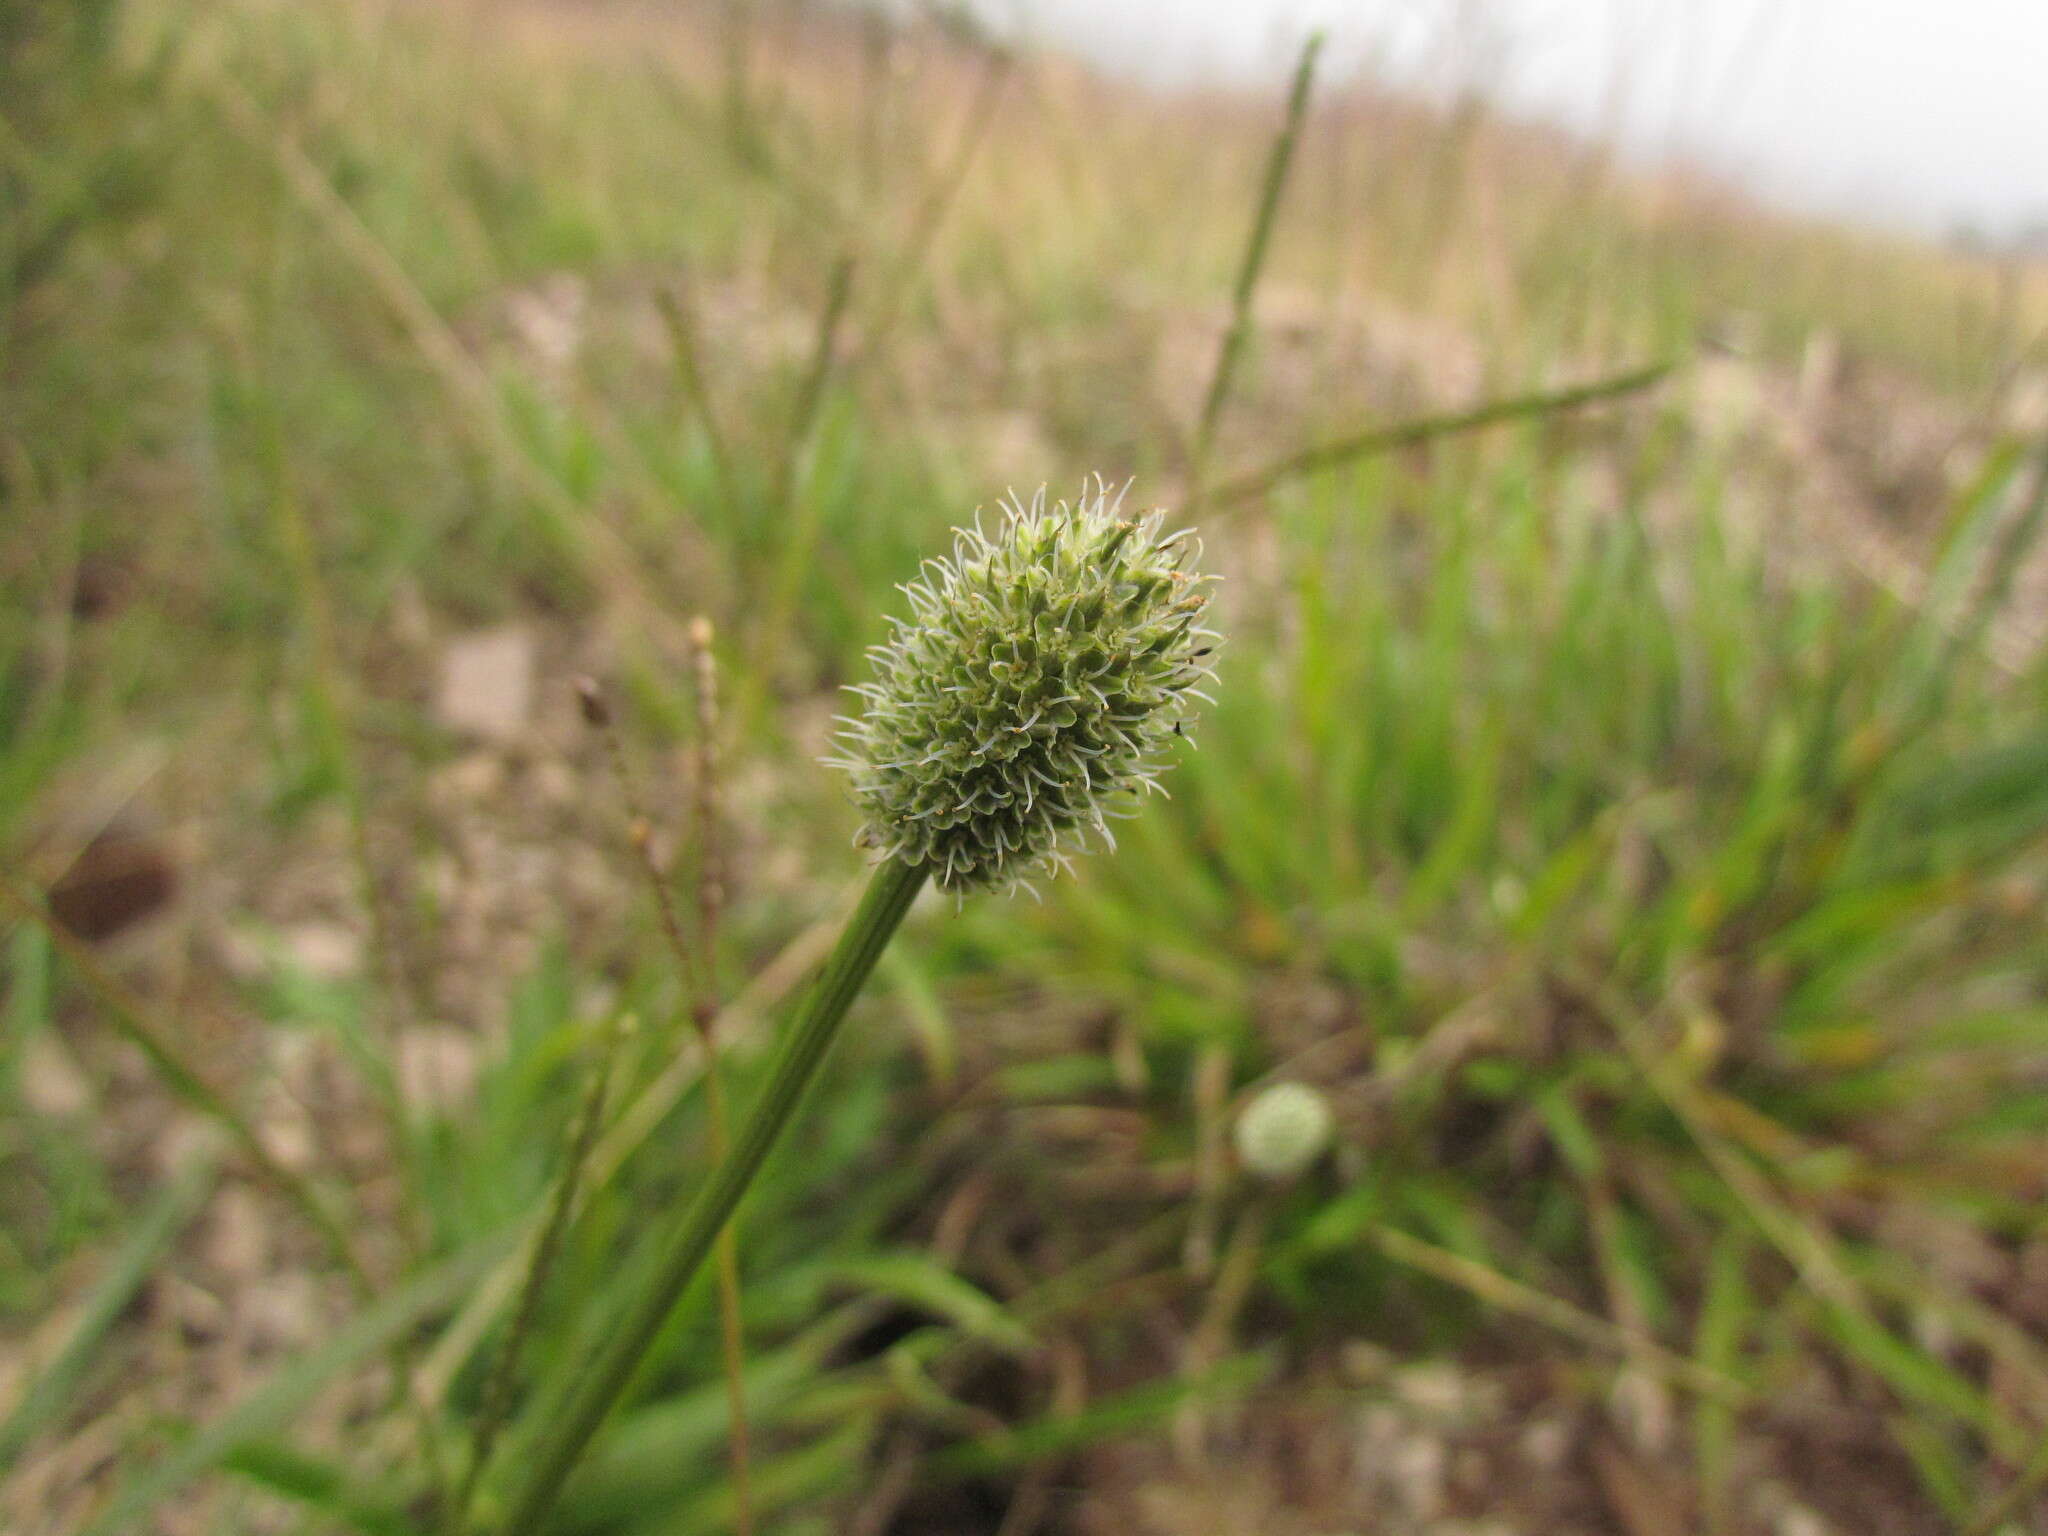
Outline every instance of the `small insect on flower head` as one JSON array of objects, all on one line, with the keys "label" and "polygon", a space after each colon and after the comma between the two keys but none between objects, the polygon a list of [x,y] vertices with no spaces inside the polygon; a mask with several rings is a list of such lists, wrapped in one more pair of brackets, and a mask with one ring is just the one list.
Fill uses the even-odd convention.
[{"label": "small insect on flower head", "polygon": [[1202,626],[1209,580],[1193,569],[1200,550],[1190,531],[1165,532],[1163,511],[1127,520],[1099,477],[1073,503],[1007,499],[993,536],[975,526],[957,531],[952,557],[926,561],[920,580],[902,588],[912,607],[887,642],[872,649],[875,680],[853,688],[867,707],[840,735],[844,755],[831,761],[852,773],[854,795],[866,819],[858,840],[882,856],[927,865],[939,886],[955,893],[1011,886],[1064,859],[1064,843],[1092,829],[1110,840],[1106,819],[1126,814],[1138,790],[1155,788],[1162,757],[1212,673],[1205,662],[1219,637]]},{"label": "small insect on flower head", "polygon": [[1334,1122],[1327,1100],[1316,1089],[1296,1082],[1282,1081],[1265,1088],[1245,1106],[1236,1123],[1234,1139],[1241,1163],[1251,1172],[1269,1181],[1282,1182],[1296,1178],[1318,1159],[1329,1144]]}]

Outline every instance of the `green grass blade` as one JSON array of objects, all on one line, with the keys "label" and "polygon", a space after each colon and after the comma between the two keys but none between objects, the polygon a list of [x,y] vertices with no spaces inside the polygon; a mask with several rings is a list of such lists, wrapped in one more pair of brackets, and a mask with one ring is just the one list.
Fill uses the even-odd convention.
[{"label": "green grass blade", "polygon": [[276,1159],[242,1111],[217,1089],[187,1060],[177,1043],[146,1014],[140,1002],[100,962],[91,949],[55,922],[38,902],[12,880],[0,874],[0,909],[7,909],[23,921],[40,926],[74,972],[99,1001],[109,1022],[142,1052],[167,1090],[222,1126],[270,1186],[291,1203],[328,1242],[336,1257],[361,1286],[364,1275],[345,1227],[306,1179]]},{"label": "green grass blade", "polygon": [[803,1098],[849,1007],[927,877],[928,869],[892,860],[879,865],[797,1018],[789,1025],[768,1080],[731,1145],[693,1201],[661,1241],[654,1264],[627,1313],[536,1441],[534,1458],[512,1502],[507,1531],[523,1536],[538,1529],[557,1499],[565,1479],[641,1365],[647,1351]]},{"label": "green grass blade", "polygon": [[942,1317],[965,1333],[1007,1353],[1018,1354],[1030,1349],[1033,1341],[1027,1328],[998,1302],[922,1253],[903,1249],[849,1261],[836,1267],[837,1276],[866,1290],[881,1292]]},{"label": "green grass blade", "polygon": [[131,1477],[83,1536],[122,1536],[141,1528],[148,1512],[198,1478],[220,1467],[237,1449],[260,1441],[282,1423],[290,1423],[331,1379],[371,1357],[457,1300],[479,1277],[508,1240],[505,1234],[494,1234],[399,1285],[361,1313],[324,1346],[285,1363],[261,1385],[170,1452],[160,1463]]},{"label": "green grass blade", "polygon": [[1313,32],[1306,39],[1292,80],[1282,126],[1271,147],[1262,180],[1258,206],[1233,291],[1231,319],[1221,346],[1193,437],[1190,506],[1191,511],[1202,503],[1201,485],[1216,427],[1249,331],[1251,301],[1264,265],[1280,199],[1286,184],[1307,109],[1316,63],[1324,42],[1323,33]]},{"label": "green grass blade", "polygon": [[934,1455],[926,1464],[926,1475],[941,1481],[990,1474],[1029,1465],[1103,1441],[1141,1432],[1165,1420],[1185,1404],[1220,1401],[1249,1392],[1273,1372],[1272,1358],[1255,1353],[1230,1357],[1197,1376],[1152,1382],[1098,1402],[1075,1413],[1044,1417],[1015,1427],[1001,1435],[951,1447]]},{"label": "green grass blade", "polygon": [[1427,415],[1346,435],[1304,448],[1273,463],[1225,482],[1206,498],[1209,505],[1222,508],[1255,499],[1292,480],[1367,457],[1498,424],[1560,412],[1645,391],[1663,380],[1675,365],[1663,362],[1581,386],[1492,401],[1454,412]]},{"label": "green grass blade", "polygon": [[397,1506],[365,1497],[352,1487],[348,1471],[326,1460],[306,1454],[280,1442],[256,1441],[233,1448],[221,1461],[222,1468],[363,1536],[421,1536],[421,1529]]},{"label": "green grass blade", "polygon": [[[1734,1379],[1744,1334],[1750,1325],[1754,1305],[1744,1273],[1750,1249],[1746,1235],[1728,1231],[1716,1243],[1709,1260],[1705,1291],[1695,1326],[1694,1356],[1703,1367]],[[1694,1445],[1706,1524],[1710,1532],[1719,1533],[1731,1527],[1730,1503],[1733,1491],[1732,1452],[1737,1417],[1731,1403],[1703,1396],[1694,1406]]]},{"label": "green grass blade", "polygon": [[209,1155],[196,1158],[150,1205],[90,1293],[75,1327],[48,1366],[37,1375],[0,1428],[0,1476],[6,1475],[30,1441],[59,1423],[106,1337],[166,1249],[176,1240],[213,1191],[219,1170],[215,1159]]}]

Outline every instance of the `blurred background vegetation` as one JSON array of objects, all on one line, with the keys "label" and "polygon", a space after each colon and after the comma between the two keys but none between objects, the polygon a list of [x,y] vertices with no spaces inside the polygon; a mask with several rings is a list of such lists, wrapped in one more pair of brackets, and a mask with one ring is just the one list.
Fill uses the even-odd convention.
[{"label": "blurred background vegetation", "polygon": [[[814,760],[904,581],[978,505],[1098,470],[1202,525],[1230,639],[1217,708],[1121,846],[1027,899],[925,902],[887,957],[821,1094],[739,1223],[748,1468],[738,1487],[713,1288],[686,1304],[556,1517],[561,1532],[1752,1533],[2038,1530],[2048,1472],[2048,761],[2042,268],[1769,214],[1698,178],[1620,171],[1597,145],[1340,77],[1314,81],[1290,148],[1279,94],[1138,91],[1060,57],[1012,54],[958,19],[814,5],[3,0],[0,43],[0,1523],[19,1533],[444,1531],[531,1252],[566,1166],[575,1210],[522,1336],[499,1450],[475,1496],[485,1529],[525,1433],[630,1292],[650,1215],[687,1196],[708,1158],[700,1014],[735,1099],[861,878],[841,785]],[[1280,1077],[1319,1088],[1339,1127],[1332,1155],[1284,1189],[1246,1179],[1228,1148],[1235,1108]],[[715,954],[680,964],[641,873],[635,826],[684,907],[712,880],[726,897]],[[604,687],[638,808],[573,685]],[[696,615],[714,626],[715,711],[688,639]],[[720,852],[689,833],[709,764]],[[570,1147],[594,1080],[605,1094],[583,1156]]]}]

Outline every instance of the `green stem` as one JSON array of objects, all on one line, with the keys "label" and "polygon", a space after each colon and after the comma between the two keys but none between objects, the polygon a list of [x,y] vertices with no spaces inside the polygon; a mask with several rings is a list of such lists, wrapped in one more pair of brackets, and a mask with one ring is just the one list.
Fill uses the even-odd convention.
[{"label": "green stem", "polygon": [[928,867],[891,860],[879,867],[782,1044],[768,1082],[720,1163],[670,1236],[652,1280],[536,1443],[531,1469],[512,1502],[505,1536],[533,1536],[553,1505],[575,1463],[613,1405],[623,1395],[647,1351],[695,1275],[796,1108],[835,1037],[846,1012],[926,879]]},{"label": "green stem", "polygon": [[511,1410],[513,1388],[523,1347],[538,1318],[539,1305],[575,1208],[588,1158],[603,1123],[606,1093],[611,1077],[611,1057],[623,1033],[622,1018],[615,1018],[602,1047],[595,1055],[545,1220],[528,1262],[525,1280],[504,1342],[485,1382],[468,1465],[454,1499],[455,1527],[467,1520],[479,1476],[487,1464]]},{"label": "green stem", "polygon": [[1192,512],[1203,503],[1203,489],[1217,423],[1250,327],[1252,301],[1304,119],[1316,64],[1325,39],[1320,31],[1308,35],[1293,77],[1283,123],[1270,152],[1263,177],[1259,202],[1233,293],[1232,313],[1194,434],[1190,456],[1188,510]]},{"label": "green stem", "polygon": [[1489,401],[1459,411],[1422,416],[1377,427],[1304,448],[1267,466],[1217,486],[1208,498],[1209,505],[1220,508],[1251,500],[1292,479],[1386,451],[1415,446],[1440,437],[1527,417],[1557,413],[1644,390],[1656,385],[1672,371],[1673,363],[1661,362],[1583,385]]}]

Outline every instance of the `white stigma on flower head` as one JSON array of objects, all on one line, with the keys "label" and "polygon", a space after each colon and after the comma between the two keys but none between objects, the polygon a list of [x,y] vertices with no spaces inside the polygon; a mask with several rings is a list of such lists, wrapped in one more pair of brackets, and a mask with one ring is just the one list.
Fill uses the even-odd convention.
[{"label": "white stigma on flower head", "polygon": [[1184,730],[1198,683],[1215,675],[1204,662],[1219,638],[1201,625],[1210,580],[1193,569],[1200,550],[1189,529],[1166,534],[1161,510],[1128,521],[1098,476],[1074,503],[1050,503],[1042,486],[1027,504],[1010,493],[993,535],[975,523],[957,530],[951,558],[926,560],[917,581],[903,585],[911,616],[892,619],[892,638],[870,650],[876,680],[849,688],[866,709],[839,734],[843,754],[831,762],[849,771],[865,821],[859,840],[882,856],[927,865],[940,886],[955,892],[1012,886],[1049,866],[1064,866],[1062,843],[1094,831],[1113,846],[1106,819],[1128,814],[1139,789],[1155,789],[1162,754]]}]

